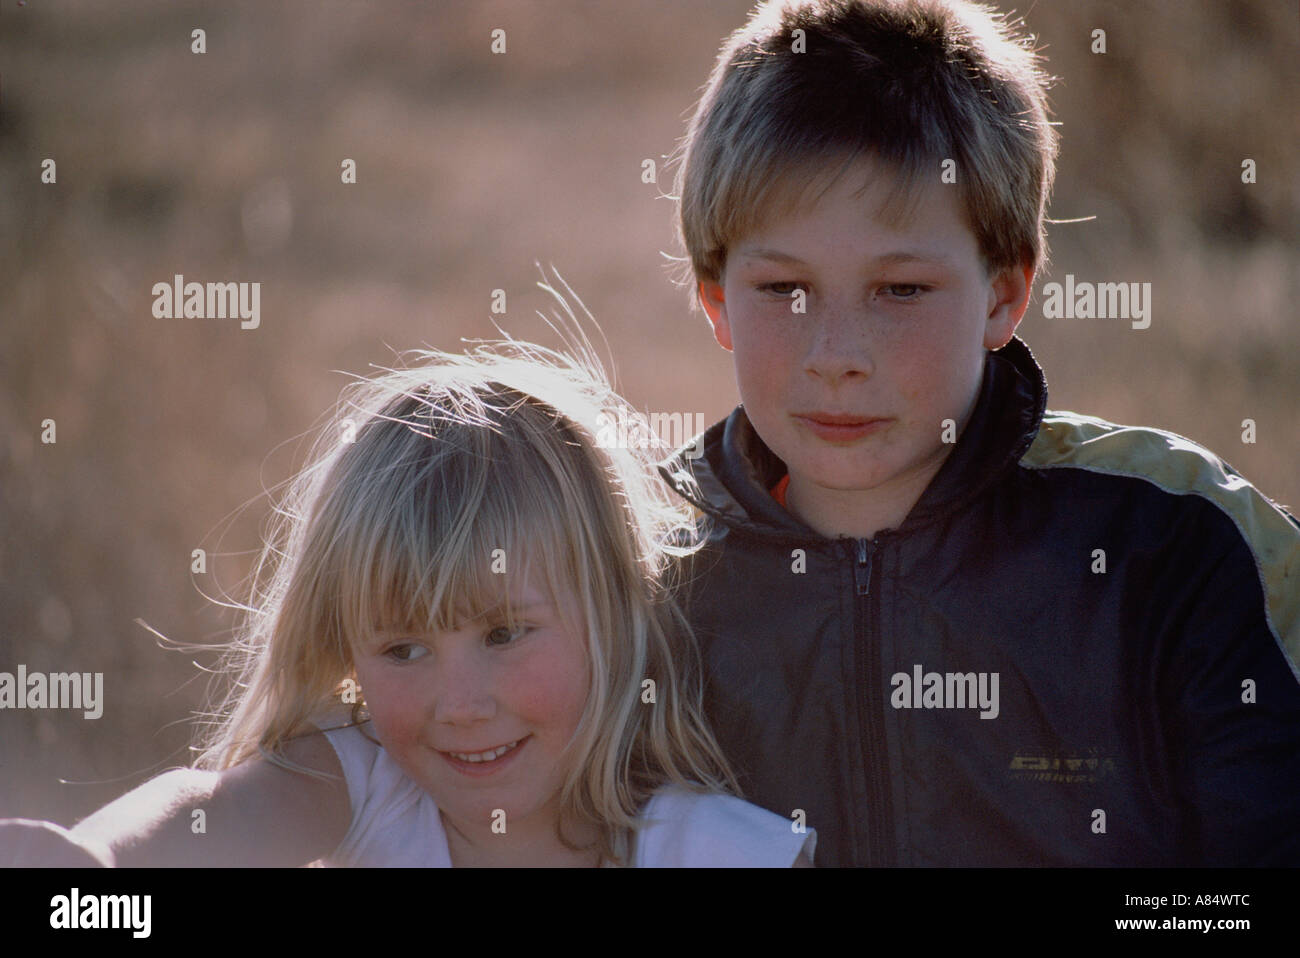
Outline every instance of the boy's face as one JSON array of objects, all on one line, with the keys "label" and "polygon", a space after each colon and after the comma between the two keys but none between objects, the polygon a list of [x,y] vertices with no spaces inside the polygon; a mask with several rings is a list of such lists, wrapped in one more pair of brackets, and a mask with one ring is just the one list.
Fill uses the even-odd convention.
[{"label": "boy's face", "polygon": [[[851,166],[815,201],[783,218],[776,217],[730,248],[722,283],[701,283],[701,297],[720,345],[734,353],[740,398],[757,433],[790,470],[790,506],[823,534],[871,535],[876,529],[900,522],[954,446],[943,441],[944,420],[952,419],[958,435],[970,415],[981,379],[985,351],[1006,345],[1026,307],[1032,269],[1010,270],[991,278],[985,271],[975,238],[963,219],[956,187],[934,180],[919,187],[918,201],[907,223],[890,226],[875,214],[896,178],[868,160]],[[871,500],[896,502],[902,513],[865,530],[848,517],[834,529],[833,515],[849,515]],[[802,290],[804,312],[795,311]]]}]

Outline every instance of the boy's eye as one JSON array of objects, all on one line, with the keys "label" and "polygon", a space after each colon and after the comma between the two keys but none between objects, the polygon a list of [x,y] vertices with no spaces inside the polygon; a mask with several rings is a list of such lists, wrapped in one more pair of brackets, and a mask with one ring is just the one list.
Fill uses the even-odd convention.
[{"label": "boy's eye", "polygon": [[760,285],[759,289],[777,296],[786,297],[792,296],[796,290],[803,287],[803,283],[793,282],[780,282],[768,283]]},{"label": "boy's eye", "polygon": [[917,297],[923,292],[925,288],[918,284],[899,283],[901,284],[892,284],[885,288],[896,298],[901,299],[912,299]]},{"label": "boy's eye", "polygon": [[419,645],[411,644],[398,644],[388,648],[384,654],[392,660],[403,663],[415,661],[427,654],[428,650]]}]

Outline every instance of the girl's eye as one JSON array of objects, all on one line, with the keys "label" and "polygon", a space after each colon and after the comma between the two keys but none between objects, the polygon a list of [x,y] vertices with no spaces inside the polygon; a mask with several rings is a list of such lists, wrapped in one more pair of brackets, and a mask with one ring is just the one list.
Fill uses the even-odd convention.
[{"label": "girl's eye", "polygon": [[404,663],[412,662],[426,655],[428,650],[421,646],[413,644],[399,644],[388,648],[384,654],[391,659],[397,662]]},{"label": "girl's eye", "polygon": [[502,646],[507,645],[521,637],[529,631],[529,627],[521,626],[517,627],[513,632],[506,626],[499,626],[487,632],[486,639],[488,646]]},{"label": "girl's eye", "polygon": [[797,282],[775,282],[763,284],[758,288],[763,291],[768,292],[774,295],[787,298],[792,296],[796,290],[802,288],[804,284]]}]

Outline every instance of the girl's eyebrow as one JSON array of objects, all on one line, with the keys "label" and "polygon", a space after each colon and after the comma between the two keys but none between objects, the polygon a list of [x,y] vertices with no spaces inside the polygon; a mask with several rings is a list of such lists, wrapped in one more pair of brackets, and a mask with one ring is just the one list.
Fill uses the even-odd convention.
[{"label": "girl's eyebrow", "polygon": [[357,643],[358,648],[369,651],[378,650],[388,642],[403,635],[398,631],[376,629],[360,639]]},{"label": "girl's eyebrow", "polygon": [[505,600],[482,610],[477,616],[460,615],[456,621],[457,628],[462,628],[477,622],[494,619],[504,616],[507,607],[516,615],[554,610],[554,605],[549,599],[535,598],[521,602],[516,602]]},{"label": "girl's eyebrow", "polygon": [[480,618],[489,616],[502,614],[507,605],[516,613],[533,612],[553,609],[552,603],[545,599],[535,599],[524,603],[510,602],[503,602],[485,611]]},{"label": "girl's eyebrow", "polygon": [[[537,598],[520,603],[511,603],[510,606],[516,614],[555,610],[552,601],[542,598]],[[374,645],[379,645],[394,638],[408,638],[414,634],[411,630],[396,628],[394,629],[374,629],[373,634]],[[487,609],[478,616],[468,621],[460,620],[457,624],[458,629],[479,621],[503,615],[507,604],[503,602],[495,606]]]}]

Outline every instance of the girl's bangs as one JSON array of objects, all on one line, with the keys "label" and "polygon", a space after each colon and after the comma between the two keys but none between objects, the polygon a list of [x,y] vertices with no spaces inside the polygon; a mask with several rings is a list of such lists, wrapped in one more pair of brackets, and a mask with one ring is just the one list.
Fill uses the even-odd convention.
[{"label": "girl's bangs", "polygon": [[[450,631],[481,618],[498,619],[513,628],[513,604],[530,585],[556,604],[573,587],[562,582],[563,572],[573,567],[565,521],[547,487],[553,482],[523,448],[485,463],[462,450],[433,457],[418,470],[406,470],[396,488],[359,490],[370,499],[361,524],[339,545],[337,595],[343,634],[352,641],[372,642],[380,633],[410,635]],[[524,445],[519,443],[491,443],[495,447]]]}]

